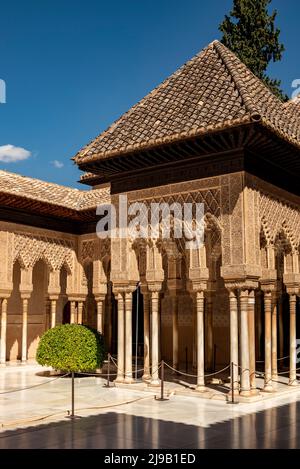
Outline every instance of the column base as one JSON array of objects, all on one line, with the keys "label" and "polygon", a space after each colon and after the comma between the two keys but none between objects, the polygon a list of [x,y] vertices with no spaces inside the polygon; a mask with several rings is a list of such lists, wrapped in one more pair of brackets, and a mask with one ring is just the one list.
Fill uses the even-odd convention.
[{"label": "column base", "polygon": [[27,360],[25,359],[24,361],[22,358],[21,363],[21,365],[26,365],[27,364]]},{"label": "column base", "polygon": [[250,397],[252,394],[251,390],[241,390],[240,392],[240,396],[245,397]]},{"label": "column base", "polygon": [[298,379],[292,379],[294,380],[289,380],[289,386],[293,386],[294,387],[299,386],[299,381],[296,380]]},{"label": "column base", "polygon": [[120,376],[118,377],[117,375],[117,377],[114,381],[116,384],[120,383],[124,383],[124,377]]},{"label": "column base", "polygon": [[250,392],[251,392],[251,396],[256,396],[260,393],[259,392],[257,388],[252,388]]},{"label": "column base", "polygon": [[150,387],[159,387],[161,385],[161,381],[158,379],[152,379],[149,384]]},{"label": "column base", "polygon": [[266,384],[263,389],[263,392],[273,393],[274,392],[274,388],[273,388],[272,384]]},{"label": "column base", "polygon": [[135,383],[135,379],[131,377],[126,377],[124,380],[124,384],[133,384]]},{"label": "column base", "polygon": [[0,363],[0,367],[2,368],[6,367],[6,363]]},{"label": "column base", "polygon": [[205,385],[197,385],[195,389],[196,392],[200,392],[201,393],[206,392],[206,388]]},{"label": "column base", "polygon": [[145,374],[142,376],[142,380],[145,381],[150,381],[151,379],[151,375],[149,374]]},{"label": "column base", "polygon": [[278,380],[278,374],[273,374],[272,377],[273,382],[274,381]]}]

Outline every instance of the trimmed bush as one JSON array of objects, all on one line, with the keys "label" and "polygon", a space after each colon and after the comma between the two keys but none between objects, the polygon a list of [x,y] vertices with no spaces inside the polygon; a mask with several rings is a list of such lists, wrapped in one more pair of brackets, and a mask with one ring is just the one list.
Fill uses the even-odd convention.
[{"label": "trimmed bush", "polygon": [[67,324],[57,326],[45,332],[40,340],[36,355],[36,359],[39,364],[45,366],[50,366],[57,370],[78,372],[81,371],[93,371],[102,366],[105,354],[103,337],[98,331],[85,326],[74,324]]}]

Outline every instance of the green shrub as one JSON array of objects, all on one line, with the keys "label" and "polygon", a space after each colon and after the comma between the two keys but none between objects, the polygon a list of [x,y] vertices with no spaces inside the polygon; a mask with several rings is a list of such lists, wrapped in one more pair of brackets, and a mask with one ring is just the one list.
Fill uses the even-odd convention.
[{"label": "green shrub", "polygon": [[36,359],[39,364],[45,366],[50,366],[57,370],[70,371],[93,371],[102,366],[105,354],[103,337],[98,331],[85,326],[74,324],[60,325],[46,331],[41,338],[39,344],[36,355]]}]

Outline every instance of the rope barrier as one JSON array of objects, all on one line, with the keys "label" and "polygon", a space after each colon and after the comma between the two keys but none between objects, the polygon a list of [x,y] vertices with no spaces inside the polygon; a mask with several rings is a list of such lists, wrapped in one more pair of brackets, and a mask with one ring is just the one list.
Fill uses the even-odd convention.
[{"label": "rope barrier", "polygon": [[[169,363],[164,362],[167,367],[172,370],[179,374],[190,377],[197,378],[200,376],[192,374],[187,373],[177,370],[168,364]],[[223,372],[230,368],[230,365],[229,365],[224,368],[216,372],[209,374],[205,374],[202,376],[207,377],[214,376]]]},{"label": "rope barrier", "polygon": [[100,377],[107,378],[109,376],[117,376],[117,373],[105,373],[96,373],[80,372],[76,372],[76,376],[78,374],[80,375],[96,377]]},{"label": "rope barrier", "polygon": [[[280,358],[278,358],[277,361],[282,361],[286,359],[290,358],[290,355]],[[262,360],[258,361],[257,359],[256,363],[265,363],[265,360]]]},{"label": "rope barrier", "polygon": [[8,394],[11,393],[20,392],[26,390],[31,389],[45,385],[67,376],[71,374],[69,373],[66,374],[62,376],[59,376],[46,382],[41,383],[27,387],[18,389],[1,392],[0,391],[0,395]]}]

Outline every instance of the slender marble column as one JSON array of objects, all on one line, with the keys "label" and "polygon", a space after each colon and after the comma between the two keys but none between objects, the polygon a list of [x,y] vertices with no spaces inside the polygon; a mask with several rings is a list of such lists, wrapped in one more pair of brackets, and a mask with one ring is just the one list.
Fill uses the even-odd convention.
[{"label": "slender marble column", "polygon": [[103,311],[103,302],[102,300],[98,300],[97,303],[97,329],[102,335],[104,331]]},{"label": "slender marble column", "polygon": [[23,298],[22,301],[22,354],[21,359],[22,363],[26,363],[27,359],[27,347],[28,327],[28,298]]},{"label": "slender marble column", "polygon": [[75,324],[76,322],[76,308],[75,301],[71,301],[70,304],[70,322],[71,324]]},{"label": "slender marble column", "polygon": [[241,323],[241,395],[245,396],[249,396],[251,394],[250,387],[250,368],[249,339],[248,316],[248,290],[243,290],[240,295]]},{"label": "slender marble column", "polygon": [[296,364],[297,356],[296,347],[297,349],[296,338],[296,307],[297,297],[294,293],[289,295],[290,307],[290,363],[289,386],[295,386],[299,383],[297,381],[296,370],[297,366]]},{"label": "slender marble column", "polygon": [[118,353],[117,366],[118,366],[116,382],[120,383],[124,382],[124,368],[125,364],[124,335],[125,331],[124,324],[124,298],[122,293],[117,294],[118,308]]},{"label": "slender marble column", "polygon": [[178,309],[178,298],[173,296],[172,300],[173,312],[173,324],[172,322],[173,330],[173,362],[172,366],[177,370],[179,369],[179,330]]},{"label": "slender marble column", "polygon": [[272,380],[276,380],[278,378],[278,374],[277,347],[277,296],[275,293],[272,298],[272,341],[271,345],[272,353]]},{"label": "slender marble column", "polygon": [[54,328],[56,324],[56,320],[57,304],[57,300],[51,300],[51,328]]},{"label": "slender marble column", "polygon": [[144,303],[144,357],[144,373],[142,379],[145,380],[149,380],[150,378],[150,312],[149,308],[150,306],[149,295],[150,294],[146,293],[143,295]]},{"label": "slender marble column", "polygon": [[206,314],[205,318],[206,330],[206,359],[207,367],[208,371],[213,369],[213,298],[213,294],[211,291],[207,296],[205,303],[206,307]]},{"label": "slender marble column", "polygon": [[108,330],[108,337],[107,341],[109,349],[110,350],[112,350],[112,309],[113,307],[112,302],[114,298],[109,288],[107,298],[107,310]]},{"label": "slender marble column", "polygon": [[235,394],[239,394],[239,381],[238,377],[239,375],[239,371],[238,364],[239,366],[238,355],[239,357],[238,348],[238,308],[237,297],[235,292],[231,291],[230,294],[230,359],[233,366],[233,376],[230,378],[233,379],[233,385]]},{"label": "slender marble column", "polygon": [[249,336],[249,348],[250,354],[249,358],[250,370],[250,387],[252,393],[256,392],[256,378],[255,373],[256,361],[255,338],[255,291],[249,292],[248,307],[248,314]]},{"label": "slender marble column", "polygon": [[256,294],[256,335],[255,333],[256,339],[256,355],[259,361],[263,359],[262,353],[262,349],[261,345],[262,341],[262,297],[263,293],[260,289]]},{"label": "slender marble column", "polygon": [[204,292],[202,291],[196,293],[196,300],[197,322],[197,383],[196,390],[200,392],[204,392],[205,390],[204,367],[205,367],[204,356]]},{"label": "slender marble column", "polygon": [[281,292],[279,295],[278,304],[279,324],[279,331],[278,329],[279,337],[279,357],[282,358],[284,357],[284,336],[283,317],[283,297]]},{"label": "slender marble column", "polygon": [[159,367],[159,307],[159,291],[155,291],[151,293],[152,313],[152,372],[151,385],[156,386],[160,385],[159,374],[158,365]]},{"label": "slender marble column", "polygon": [[132,384],[134,381],[132,374],[132,292],[127,292],[125,295],[125,338],[126,336],[125,345],[125,383]]},{"label": "slender marble column", "polygon": [[269,292],[265,292],[264,297],[265,321],[265,378],[264,391],[269,392],[273,392],[272,377],[272,365],[271,344],[271,323],[272,317],[271,319],[272,313],[272,294]]},{"label": "slender marble column", "polygon": [[1,305],[1,334],[0,338],[1,342],[0,355],[0,364],[5,366],[6,362],[6,341],[7,321],[7,299],[3,297]]},{"label": "slender marble column", "polygon": [[79,301],[78,304],[77,322],[77,324],[80,324],[80,326],[83,322],[83,302],[81,301]]}]

